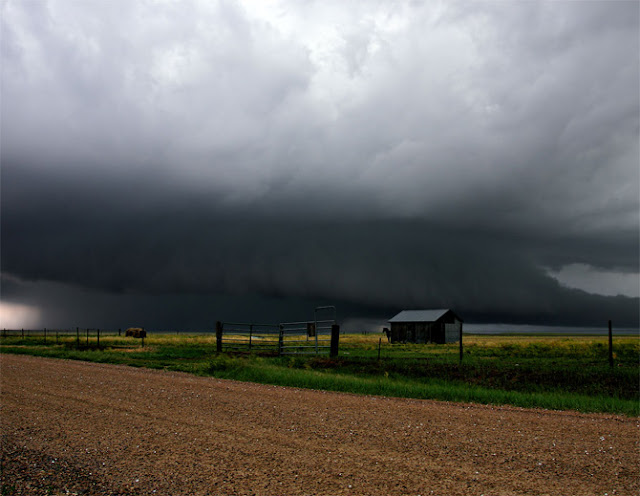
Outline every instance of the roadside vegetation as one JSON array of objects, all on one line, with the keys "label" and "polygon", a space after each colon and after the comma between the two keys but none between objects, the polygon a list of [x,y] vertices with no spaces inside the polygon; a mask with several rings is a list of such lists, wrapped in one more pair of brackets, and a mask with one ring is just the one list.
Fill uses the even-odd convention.
[{"label": "roadside vegetation", "polygon": [[101,336],[99,347],[96,338],[77,340],[75,335],[49,337],[45,344],[42,336],[3,336],[0,340],[0,353],[15,353],[180,371],[205,376],[287,386],[376,395],[464,402],[472,402],[588,412],[604,412],[635,416],[640,416],[640,336],[614,337],[614,367],[609,367],[607,338],[579,336],[507,336],[465,335],[463,359],[460,363],[458,345],[389,344],[379,335],[342,335],[339,358],[216,353],[215,337],[210,335],[187,335],[151,334],[144,341],[116,336]]}]

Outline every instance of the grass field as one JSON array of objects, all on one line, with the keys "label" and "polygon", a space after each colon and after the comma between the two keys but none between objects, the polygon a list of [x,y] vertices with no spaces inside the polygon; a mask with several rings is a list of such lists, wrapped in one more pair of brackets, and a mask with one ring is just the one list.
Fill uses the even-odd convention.
[{"label": "grass field", "polygon": [[75,336],[58,337],[57,341],[50,336],[45,344],[42,336],[0,338],[0,353],[16,353],[182,371],[193,374],[287,386],[378,395],[520,406],[623,414],[630,416],[640,416],[640,338],[636,336],[614,337],[614,368],[608,364],[608,343],[606,337],[566,336],[507,336],[465,335],[463,361],[459,360],[458,344],[442,345],[389,344],[378,335],[342,335],[339,358],[307,356],[274,356],[216,353],[215,337],[210,335],[188,335],[150,334],[142,348],[140,340],[115,336],[102,336],[98,347],[96,338],[80,339],[80,348]]}]

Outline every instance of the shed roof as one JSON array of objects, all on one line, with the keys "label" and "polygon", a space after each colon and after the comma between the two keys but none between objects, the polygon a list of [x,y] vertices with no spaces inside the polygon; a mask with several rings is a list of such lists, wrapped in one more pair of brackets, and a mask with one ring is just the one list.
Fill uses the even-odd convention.
[{"label": "shed roof", "polygon": [[[398,322],[432,322],[436,321],[450,311],[450,309],[434,309],[430,310],[406,310],[402,311],[388,321],[391,323]],[[460,319],[456,314],[456,318]]]}]

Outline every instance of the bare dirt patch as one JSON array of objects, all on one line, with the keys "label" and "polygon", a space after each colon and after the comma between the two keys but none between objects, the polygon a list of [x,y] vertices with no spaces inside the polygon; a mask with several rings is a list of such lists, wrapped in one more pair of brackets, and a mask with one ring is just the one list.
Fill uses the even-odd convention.
[{"label": "bare dirt patch", "polygon": [[2,444],[2,494],[179,495],[524,495],[636,495],[640,492],[639,443],[639,420],[622,417],[363,396],[267,386],[191,376],[186,374],[22,356],[0,355],[0,409]]}]

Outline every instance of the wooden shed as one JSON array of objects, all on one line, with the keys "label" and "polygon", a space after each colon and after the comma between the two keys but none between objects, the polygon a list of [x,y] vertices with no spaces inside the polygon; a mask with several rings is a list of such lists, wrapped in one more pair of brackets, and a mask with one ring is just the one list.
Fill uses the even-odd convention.
[{"label": "wooden shed", "polygon": [[453,343],[459,341],[462,331],[463,320],[450,309],[435,309],[433,310],[404,310],[389,320],[391,327],[389,335],[391,343],[405,342],[416,343]]}]

